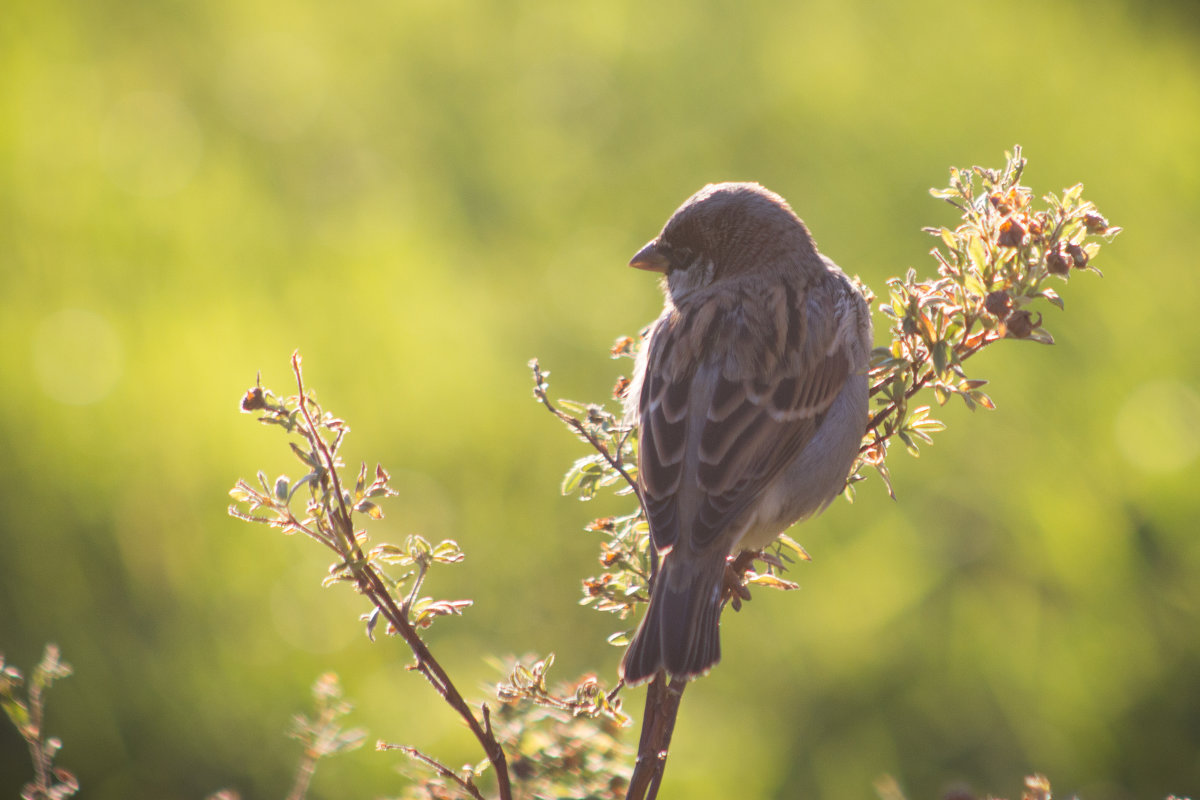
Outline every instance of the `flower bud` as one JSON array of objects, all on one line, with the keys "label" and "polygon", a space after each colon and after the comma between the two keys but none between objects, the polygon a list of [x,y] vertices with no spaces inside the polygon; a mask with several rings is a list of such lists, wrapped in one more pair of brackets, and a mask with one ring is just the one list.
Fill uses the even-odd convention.
[{"label": "flower bud", "polygon": [[1108,230],[1109,224],[1106,218],[1096,212],[1088,212],[1084,218],[1084,224],[1087,231],[1093,234],[1103,234]]},{"label": "flower bud", "polygon": [[264,390],[259,386],[255,386],[247,391],[241,402],[241,411],[248,412],[265,409],[267,407]]},{"label": "flower bud", "polygon": [[1088,260],[1088,255],[1084,249],[1078,244],[1069,244],[1066,249],[1075,267],[1081,269],[1087,266]]},{"label": "flower bud", "polygon": [[1027,235],[1027,230],[1018,220],[1012,217],[1008,217],[1001,223],[999,236],[997,242],[1001,247],[1010,247],[1015,248],[1020,247],[1025,243]]},{"label": "flower bud", "polygon": [[985,298],[984,305],[986,311],[1001,320],[1005,319],[1009,315],[1012,304],[1011,298],[1006,290],[996,290],[988,293]]},{"label": "flower bud", "polygon": [[612,356],[616,357],[632,355],[636,349],[636,344],[631,337],[625,336],[617,339],[610,351]]},{"label": "flower bud", "polygon": [[1035,321],[1030,311],[1021,309],[1011,313],[1006,321],[1008,336],[1021,339],[1028,338],[1034,329],[1040,326],[1041,322],[1040,314]]},{"label": "flower bud", "polygon": [[1060,242],[1054,249],[1047,254],[1046,259],[1047,271],[1052,274],[1059,275],[1066,275],[1073,264],[1073,260],[1069,253],[1066,245]]},{"label": "flower bud", "polygon": [[1045,211],[1041,211],[1029,219],[1028,227],[1031,234],[1036,237],[1041,237],[1054,226],[1051,223],[1048,215]]}]

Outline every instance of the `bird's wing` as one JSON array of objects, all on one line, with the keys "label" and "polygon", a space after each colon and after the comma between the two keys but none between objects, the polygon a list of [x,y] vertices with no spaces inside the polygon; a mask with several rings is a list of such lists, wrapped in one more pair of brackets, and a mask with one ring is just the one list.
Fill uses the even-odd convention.
[{"label": "bird's wing", "polygon": [[683,534],[695,549],[707,547],[745,510],[808,443],[854,367],[843,327],[845,311],[852,313],[842,282],[832,277],[816,282],[803,293],[796,285],[726,293],[720,302],[690,304],[660,318],[652,333],[640,397],[639,473],[647,516],[657,548],[675,547]]}]

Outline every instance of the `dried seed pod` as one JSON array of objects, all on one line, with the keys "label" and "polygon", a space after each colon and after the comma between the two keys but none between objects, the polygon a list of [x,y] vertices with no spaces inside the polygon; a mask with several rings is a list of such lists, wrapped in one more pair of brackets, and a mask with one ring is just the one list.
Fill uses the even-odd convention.
[{"label": "dried seed pod", "polygon": [[988,293],[985,298],[984,305],[986,311],[1001,320],[1005,319],[1009,315],[1012,305],[1012,301],[1007,291],[1003,290],[997,290]]},{"label": "dried seed pod", "polygon": [[1011,212],[1012,208],[1003,195],[999,192],[992,192],[988,197],[989,202],[1002,214],[1007,214]]},{"label": "dried seed pod", "polygon": [[264,409],[267,407],[264,390],[260,387],[256,386],[247,391],[241,402],[241,409],[246,412]]},{"label": "dried seed pod", "polygon": [[1041,326],[1041,315],[1035,317],[1029,310],[1021,309],[1011,313],[1006,322],[1009,337],[1022,339],[1030,337],[1033,330]]},{"label": "dried seed pod", "polygon": [[1003,247],[1011,247],[1015,248],[1020,247],[1026,242],[1027,235],[1027,231],[1020,221],[1013,217],[1008,217],[1001,223],[999,236],[996,242]]},{"label": "dried seed pod", "polygon": [[1067,245],[1059,243],[1054,249],[1047,254],[1046,259],[1047,271],[1056,275],[1067,275],[1074,262],[1068,251]]},{"label": "dried seed pod", "polygon": [[1028,229],[1030,234],[1035,237],[1041,237],[1051,226],[1047,214],[1044,212],[1039,212],[1028,220]]},{"label": "dried seed pod", "polygon": [[1109,224],[1106,218],[1096,212],[1089,212],[1084,217],[1084,224],[1087,231],[1093,234],[1103,234],[1108,230]]}]

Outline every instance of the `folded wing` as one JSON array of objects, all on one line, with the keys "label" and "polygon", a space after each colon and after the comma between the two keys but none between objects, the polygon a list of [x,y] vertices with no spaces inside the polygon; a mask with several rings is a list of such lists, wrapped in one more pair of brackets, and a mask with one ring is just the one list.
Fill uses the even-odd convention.
[{"label": "folded wing", "polygon": [[653,330],[639,405],[641,428],[639,469],[647,515],[656,546],[661,550],[679,545],[682,537],[692,549],[705,549],[736,521],[787,464],[807,445],[851,372],[851,358],[840,338],[836,311],[846,306],[827,294],[847,289],[833,276],[803,293],[789,284],[784,292],[749,287],[727,295],[724,303],[698,303],[677,308],[660,319]]}]

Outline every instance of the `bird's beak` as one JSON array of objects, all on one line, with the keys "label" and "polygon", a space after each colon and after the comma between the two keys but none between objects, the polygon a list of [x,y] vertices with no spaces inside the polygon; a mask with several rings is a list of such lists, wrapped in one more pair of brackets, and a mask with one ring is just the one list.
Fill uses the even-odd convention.
[{"label": "bird's beak", "polygon": [[652,240],[636,253],[629,263],[629,266],[639,269],[666,274],[670,265],[668,258],[658,250],[658,239]]}]

